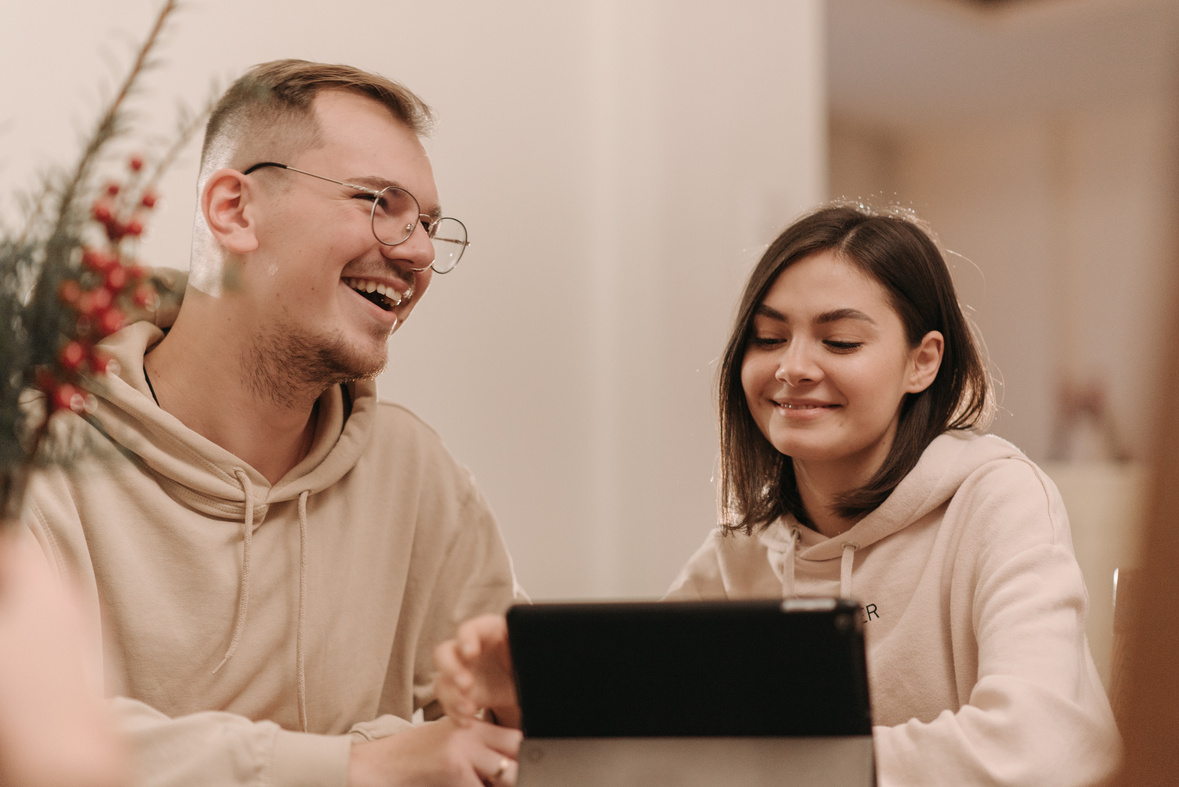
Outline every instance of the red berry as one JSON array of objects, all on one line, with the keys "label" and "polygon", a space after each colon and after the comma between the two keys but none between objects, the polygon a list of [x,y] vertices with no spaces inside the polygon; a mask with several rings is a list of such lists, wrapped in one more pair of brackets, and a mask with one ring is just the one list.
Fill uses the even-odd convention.
[{"label": "red berry", "polygon": [[82,261],[83,265],[95,271],[100,272],[106,271],[117,263],[117,259],[105,252],[93,249],[86,249],[83,254]]},{"label": "red berry", "polygon": [[76,308],[79,314],[85,317],[93,317],[109,309],[113,301],[113,296],[111,292],[103,287],[99,289],[83,292],[78,299]]},{"label": "red berry", "polygon": [[122,311],[116,308],[109,308],[101,313],[98,318],[98,325],[100,333],[105,336],[115,333],[123,327],[126,321],[126,318]]},{"label": "red berry", "polygon": [[115,264],[106,272],[105,283],[106,288],[113,293],[121,292],[126,285],[128,280],[128,275],[126,269],[119,264]]},{"label": "red berry", "polygon": [[157,294],[154,288],[150,284],[142,283],[135,290],[132,297],[133,303],[137,306],[146,308],[155,301]]},{"label": "red berry", "polygon": [[149,210],[154,207],[158,201],[158,196],[153,190],[146,190],[141,199],[141,205]]},{"label": "red berry", "polygon": [[62,367],[70,371],[76,371],[88,355],[86,347],[82,343],[75,340],[67,343],[63,348],[59,356],[59,360]]},{"label": "red berry", "polygon": [[53,410],[60,410],[71,409],[80,410],[84,409],[84,398],[78,388],[68,383],[64,383],[56,388],[52,393],[50,399]]},{"label": "red berry", "polygon": [[59,291],[59,297],[65,304],[73,306],[77,304],[81,291],[80,287],[77,281],[73,280],[67,280],[61,283]]},{"label": "red berry", "polygon": [[93,351],[89,359],[90,365],[95,374],[101,375],[106,373],[110,368],[113,360],[105,354],[98,351]]},{"label": "red berry", "polygon": [[112,220],[112,213],[109,205],[101,201],[95,203],[92,209],[92,216],[98,221],[105,224]]},{"label": "red berry", "polygon": [[138,172],[141,170],[144,165],[144,159],[137,155],[131,157],[128,163],[131,170]]},{"label": "red berry", "polygon": [[121,228],[126,235],[137,237],[141,235],[144,229],[144,226],[142,222],[134,218]]},{"label": "red berry", "polygon": [[114,182],[112,182],[107,185],[106,190],[107,194],[112,197],[117,196],[120,190],[120,185]]}]

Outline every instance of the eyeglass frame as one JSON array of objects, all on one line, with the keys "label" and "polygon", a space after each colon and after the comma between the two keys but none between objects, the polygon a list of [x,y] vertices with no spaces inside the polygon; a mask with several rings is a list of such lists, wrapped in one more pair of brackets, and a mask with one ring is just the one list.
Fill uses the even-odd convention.
[{"label": "eyeglass frame", "polygon": [[[249,175],[260,169],[271,167],[295,172],[370,194],[378,198],[386,192],[395,189],[405,193],[420,208],[420,204],[413,194],[400,186],[389,185],[382,189],[376,189],[327,177],[276,162],[259,162],[241,171],[243,175]],[[427,214],[417,213],[418,218],[410,228],[405,238],[395,243],[389,243],[381,239],[375,229],[375,214],[379,199],[374,199],[370,214],[370,229],[375,239],[382,245],[392,247],[400,245],[411,238],[416,227],[421,223],[432,243],[436,239],[430,227],[436,228],[443,219],[457,222],[463,229],[464,235],[467,235],[466,225],[455,217],[441,216],[435,218]],[[470,240],[464,240],[453,265],[445,271],[436,268],[433,263],[427,267],[433,269],[438,275],[444,275],[453,271],[465,252],[466,248],[471,244]],[[444,238],[443,242],[460,243]],[[410,268],[419,272],[427,268]]]}]

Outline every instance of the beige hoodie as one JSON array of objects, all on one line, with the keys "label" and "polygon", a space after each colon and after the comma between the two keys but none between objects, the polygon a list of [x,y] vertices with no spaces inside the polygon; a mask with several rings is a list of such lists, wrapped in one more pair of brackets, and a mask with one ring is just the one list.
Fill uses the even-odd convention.
[{"label": "beige hoodie", "polygon": [[1118,763],[1119,737],[1085,637],[1087,594],[1073,551],[1064,505],[1053,483],[1015,447],[997,437],[948,432],[935,440],[888,500],[845,533],[830,539],[792,520],[779,521],[755,536],[711,534],[674,584],[668,598],[679,599],[838,595],[859,599],[863,603],[879,787],[934,785],[1088,785],[1101,783]]},{"label": "beige hoodie", "polygon": [[434,717],[432,651],[462,620],[482,612],[503,611],[518,594],[498,525],[468,473],[450,457],[436,433],[405,409],[378,401],[373,382],[332,388],[320,398],[317,429],[309,455],[274,486],[233,455],[189,430],[154,404],[142,372],[143,355],[163,334],[149,323],[135,323],[108,342],[122,371],[102,396],[94,420],[110,439],[78,421],[106,449],[87,462],[45,473],[30,489],[28,523],[58,565],[73,564],[90,593],[92,612],[100,613],[118,706],[138,753],[143,785],[343,785],[350,743],[405,729],[416,709]]}]

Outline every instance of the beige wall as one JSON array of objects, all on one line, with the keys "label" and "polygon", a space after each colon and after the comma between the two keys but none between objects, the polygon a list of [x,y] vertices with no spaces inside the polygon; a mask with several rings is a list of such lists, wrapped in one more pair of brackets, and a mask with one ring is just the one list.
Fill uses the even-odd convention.
[{"label": "beige wall", "polygon": [[[458,272],[436,280],[428,299],[395,339],[381,391],[420,412],[473,471],[502,521],[522,581],[535,598],[659,595],[715,521],[713,373],[740,281],[760,249],[783,224],[825,194],[825,108],[821,0],[744,0],[722,3],[603,0],[461,0],[440,3],[189,0],[176,18],[142,104],[139,125],[168,135],[176,99],[195,105],[251,63],[283,56],[349,62],[403,80],[437,108],[441,126],[429,145],[446,210],[467,222],[474,243]],[[154,0],[118,2],[5,0],[0,5],[0,201],[27,185],[46,162],[66,162],[99,106],[99,86],[114,83],[159,4]],[[196,162],[191,146],[164,185],[165,208],[153,218],[141,255],[149,264],[186,268]]]},{"label": "beige wall", "polygon": [[[911,132],[883,132],[836,122],[832,142],[832,184],[837,194],[893,193],[930,221],[949,250],[960,297],[971,308],[1003,387],[995,429],[1041,461],[1052,456],[1057,388],[1065,377],[1102,383],[1110,396],[1110,416],[1122,441],[1138,459],[1152,431],[1149,397],[1156,389],[1166,297],[1173,273],[1170,217],[1174,215],[1175,119],[1166,105],[1133,97],[1112,105],[1079,109],[1069,114],[944,125]],[[1067,453],[1084,458],[1101,457],[1104,447],[1078,429]],[[873,169],[851,169],[867,150],[884,148]]]},{"label": "beige wall", "polygon": [[[997,15],[969,14],[925,0],[833,0],[832,59],[869,49],[852,40],[870,41],[870,57],[859,68],[875,67],[875,91],[834,87],[830,147],[830,195],[906,204],[931,222],[948,251],[959,295],[981,331],[998,381],[1001,407],[993,428],[1043,465],[1063,492],[1090,598],[1089,634],[1098,666],[1107,680],[1112,642],[1112,569],[1136,564],[1146,455],[1156,429],[1161,360],[1173,356],[1166,329],[1176,274],[1175,220],[1179,190],[1179,111],[1173,97],[1178,96],[1179,6],[1157,0],[1083,1],[1033,4]],[[1118,462],[1093,421],[1081,421],[1063,442],[1055,439],[1061,386],[1069,379],[1105,388],[1108,418],[1130,462]],[[896,39],[873,37],[872,29],[896,28]],[[929,101],[947,88],[955,88],[943,101]]]}]

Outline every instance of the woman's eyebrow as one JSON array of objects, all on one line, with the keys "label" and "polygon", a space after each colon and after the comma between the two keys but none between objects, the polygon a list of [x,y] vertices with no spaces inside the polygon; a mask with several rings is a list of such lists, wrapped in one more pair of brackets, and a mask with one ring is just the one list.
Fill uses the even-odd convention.
[{"label": "woman's eyebrow", "polygon": [[[856,320],[875,325],[875,321],[867,314],[857,309],[846,307],[821,313],[815,317],[814,322],[818,324],[827,324],[844,320]],[[781,312],[766,304],[762,304],[756,309],[755,316],[763,316],[781,322],[790,323],[789,317]]]},{"label": "woman's eyebrow", "polygon": [[875,325],[875,321],[867,314],[857,309],[851,308],[841,308],[822,313],[816,316],[815,321],[816,324],[826,324],[843,320],[855,320],[864,322]]},{"label": "woman's eyebrow", "polygon": [[787,316],[775,309],[763,303],[758,306],[755,312],[755,316],[765,316],[777,321],[785,322],[789,322]]}]

